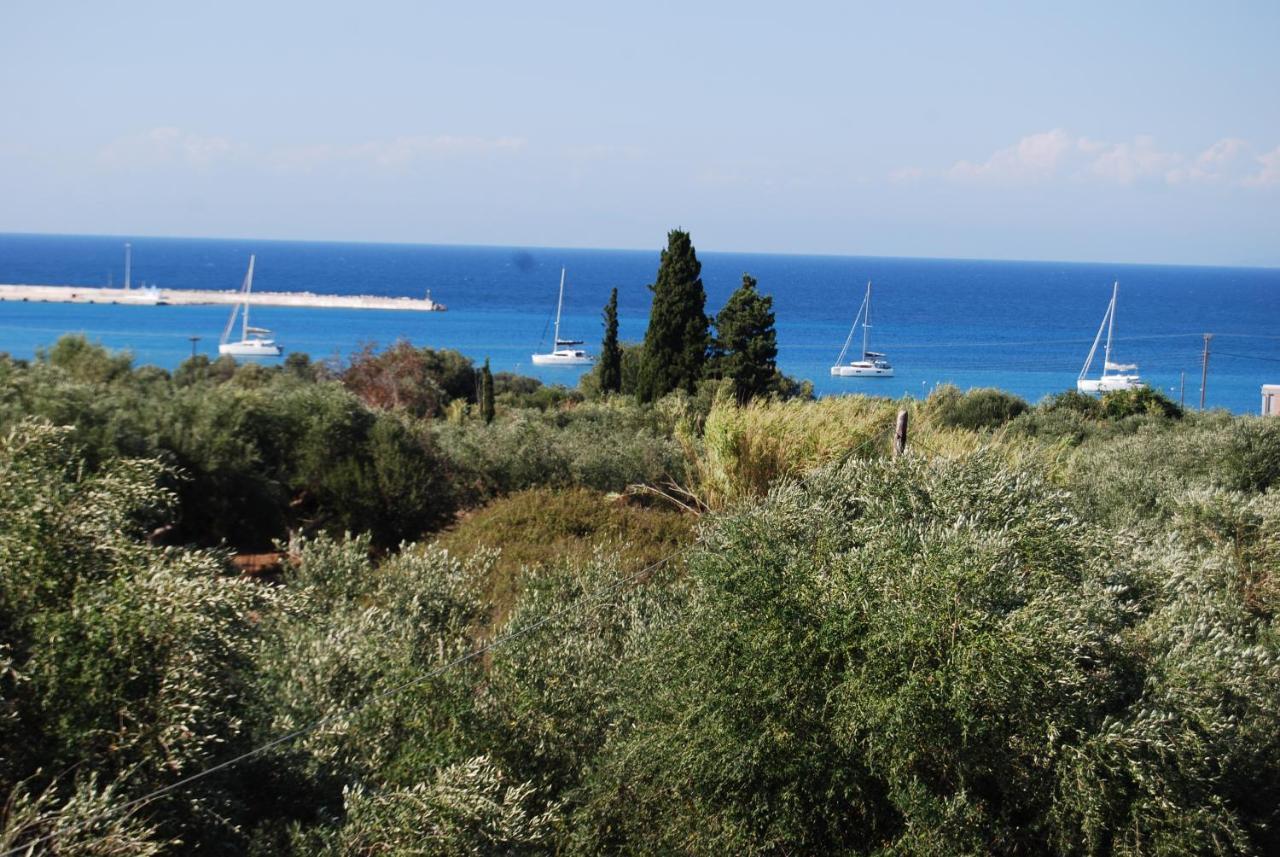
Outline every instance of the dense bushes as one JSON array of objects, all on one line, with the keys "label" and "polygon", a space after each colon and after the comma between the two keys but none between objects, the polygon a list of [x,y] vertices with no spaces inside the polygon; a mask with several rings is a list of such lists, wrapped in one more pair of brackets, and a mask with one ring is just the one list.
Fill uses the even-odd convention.
[{"label": "dense bushes", "polygon": [[611,401],[546,412],[524,411],[501,413],[495,423],[442,423],[434,426],[435,441],[454,469],[456,486],[472,501],[537,486],[563,487],[581,486],[603,491],[621,491],[633,483],[654,483],[683,476],[683,454],[659,413],[624,401]]},{"label": "dense bushes", "polygon": [[[86,476],[64,430],[26,423],[9,431],[0,444],[0,641],[7,660],[0,684],[1,790],[26,802],[7,813],[0,840],[18,846],[20,839],[62,831],[52,853],[95,853],[82,841],[106,833],[126,852],[179,836],[192,848],[234,837],[230,816],[242,808],[245,796],[227,778],[206,780],[176,800],[163,800],[151,807],[150,823],[95,824],[82,830],[66,824],[104,804],[119,803],[196,771],[245,748],[245,691],[261,641],[253,617],[271,608],[277,592],[225,573],[222,558],[208,553],[166,551],[143,546],[141,536],[170,506],[173,496],[159,486],[160,470],[152,463],[123,461]],[[66,802],[66,815],[50,816],[48,804]]]},{"label": "dense bushes", "polygon": [[[1071,513],[1068,498],[1029,473],[1011,471],[983,456],[947,463],[854,461],[720,521],[688,563],[695,590],[685,614],[639,662],[625,705],[637,727],[607,748],[586,790],[579,830],[588,851],[715,853],[873,853],[1183,853],[1268,850],[1276,817],[1280,677],[1274,631],[1192,553],[1169,544],[1152,550],[1116,541]],[[1233,783],[1207,789],[1219,772]]]},{"label": "dense bushes", "polygon": [[114,356],[78,337],[65,337],[33,364],[0,362],[0,428],[32,416],[70,427],[89,465],[96,468],[119,456],[154,457],[174,466],[168,484],[178,497],[177,517],[161,536],[169,543],[227,544],[241,549],[262,550],[295,531],[370,532],[378,546],[389,547],[432,531],[452,519],[459,503],[537,484],[579,484],[611,490],[680,469],[678,445],[658,435],[655,421],[634,407],[592,408],[567,416],[554,410],[579,398],[578,394],[510,376],[497,376],[495,386],[505,417],[482,438],[472,422],[440,430],[456,460],[441,451],[426,416],[440,414],[450,402],[466,404],[473,378],[470,361],[452,352],[434,352],[400,343],[383,353],[361,352],[338,381],[301,355],[279,368],[194,357],[170,376],[153,368],[132,369],[127,355]]},{"label": "dense bushes", "polygon": [[[512,381],[491,425],[465,415],[427,423],[405,407],[371,408],[309,362],[274,370],[189,362],[178,381],[71,344],[32,367],[0,360],[0,843],[18,849],[49,835],[52,853],[434,853],[1263,854],[1280,851],[1279,421],[1140,409],[1110,414],[1102,402],[1067,393],[1027,410],[981,391],[923,403],[852,397],[810,403],[675,397],[645,409],[623,400],[516,405],[540,388]],[[297,527],[271,584],[230,574],[224,553],[157,544],[186,537],[180,527]],[[666,564],[638,571],[691,539],[695,516],[623,503],[602,493],[637,481],[665,487],[700,510],[695,543]],[[116,817],[95,814],[284,736],[264,751]],[[514,493],[464,517],[435,544],[391,548],[401,535],[435,527],[456,502]],[[908,455],[889,460],[887,432],[900,406],[912,413]]]},{"label": "dense bushes", "polygon": [[0,405],[0,427],[34,416],[73,428],[72,436],[93,468],[119,457],[155,457],[174,467],[167,483],[178,497],[177,516],[163,536],[166,541],[263,549],[293,529],[370,532],[385,547],[421,535],[451,518],[456,506],[446,464],[440,457],[427,430],[396,413],[368,409],[335,382],[301,378],[291,369],[268,369],[252,364],[234,368],[223,381],[206,359],[183,365],[181,384],[146,368],[132,371],[101,349],[76,338],[64,338],[51,350],[49,361],[27,366],[8,364],[3,369],[6,394]]},{"label": "dense bushes", "polygon": [[462,520],[456,527],[442,534],[436,544],[456,555],[468,556],[490,549],[496,555],[486,587],[496,615],[505,616],[520,597],[526,575],[548,568],[586,565],[605,551],[614,556],[620,571],[629,572],[657,562],[692,541],[691,518],[669,508],[641,506],[622,497],[613,497],[584,488],[554,490],[539,487],[516,493],[493,502]]},{"label": "dense bushes", "polygon": [[1022,399],[999,390],[990,388],[978,388],[963,392],[951,385],[945,385],[935,389],[929,396],[925,404],[926,410],[937,423],[944,426],[972,430],[999,428],[1025,412],[1029,407]]}]

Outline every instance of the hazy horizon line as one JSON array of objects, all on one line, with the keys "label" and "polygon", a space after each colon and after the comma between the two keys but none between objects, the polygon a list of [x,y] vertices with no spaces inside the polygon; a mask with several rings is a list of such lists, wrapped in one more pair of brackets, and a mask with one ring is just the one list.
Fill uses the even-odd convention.
[{"label": "hazy horizon line", "polygon": [[[166,235],[147,233],[96,233],[21,231],[0,231],[0,236],[116,239],[123,242],[140,239],[187,241],[254,242],[304,244],[322,244],[515,250],[545,250],[638,253],[660,253],[663,248],[617,247],[454,242],[449,243],[360,239],[295,238],[203,235]],[[1017,257],[983,257],[881,254],[869,253],[779,251],[696,248],[699,255],[788,256],[811,258],[910,260],[945,262],[992,262],[996,263],[1136,267],[1200,268],[1220,268],[1247,270],[1278,270],[1280,264],[1208,263],[1096,260],[1040,259]]]}]

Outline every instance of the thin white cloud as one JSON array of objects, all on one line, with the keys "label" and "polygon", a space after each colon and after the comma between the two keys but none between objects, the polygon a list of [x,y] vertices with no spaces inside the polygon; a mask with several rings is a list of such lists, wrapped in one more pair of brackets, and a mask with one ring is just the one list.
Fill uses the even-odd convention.
[{"label": "thin white cloud", "polygon": [[1024,137],[1013,146],[999,150],[982,163],[959,161],[947,173],[947,178],[962,181],[1024,182],[1045,180],[1053,177],[1066,157],[1072,152],[1075,142],[1060,128]]},{"label": "thin white cloud", "polygon": [[1280,145],[1274,149],[1258,156],[1253,160],[1262,167],[1257,171],[1246,177],[1243,183],[1247,186],[1254,187],[1280,187]]},{"label": "thin white cloud", "polygon": [[1161,148],[1153,137],[1142,135],[1129,141],[1111,142],[1070,135],[1061,128],[1027,135],[1011,146],[1000,149],[981,162],[961,160],[945,171],[932,173],[917,167],[903,167],[887,175],[890,182],[916,181],[930,177],[965,183],[1017,186],[1051,182],[1098,183],[1126,186],[1140,183],[1203,184],[1262,187],[1280,185],[1280,148],[1256,157],[1249,141],[1230,137],[1220,139],[1195,156]]},{"label": "thin white cloud", "polygon": [[593,144],[568,146],[563,150],[566,157],[572,161],[583,162],[624,161],[636,161],[646,157],[650,154],[645,148],[634,145]]},{"label": "thin white cloud", "polygon": [[272,167],[295,170],[310,170],[323,166],[346,163],[367,166],[386,171],[403,171],[418,162],[494,153],[514,153],[526,148],[526,139],[519,137],[490,138],[474,136],[440,135],[416,135],[344,145],[318,144],[285,148],[272,152],[267,159]]},{"label": "thin white cloud", "polygon": [[176,164],[196,168],[206,168],[237,153],[237,148],[226,137],[202,135],[169,126],[162,126],[116,140],[99,151],[99,161],[111,167],[132,167]]},{"label": "thin white cloud", "polygon": [[923,180],[926,176],[926,171],[919,167],[904,167],[892,171],[889,175],[889,181],[896,183],[911,183]]},{"label": "thin white cloud", "polygon": [[1180,154],[1161,150],[1151,136],[1140,136],[1131,142],[1111,143],[1096,143],[1082,138],[1077,148],[1088,160],[1080,174],[1096,178],[1106,182],[1127,185],[1142,181],[1163,181],[1171,171],[1179,167],[1184,159]]},{"label": "thin white cloud", "polygon": [[1210,146],[1193,159],[1169,171],[1166,177],[1171,184],[1194,182],[1237,184],[1244,182],[1252,163],[1252,147],[1247,141],[1237,138],[1223,138]]},{"label": "thin white cloud", "polygon": [[526,144],[525,138],[448,135],[409,135],[345,145],[323,143],[280,147],[261,151],[234,143],[225,137],[201,135],[171,126],[162,126],[113,141],[99,152],[99,162],[111,168],[131,168],[175,165],[201,169],[234,159],[273,170],[306,171],[329,165],[352,164],[387,171],[402,171],[421,161],[440,160],[491,153],[510,153],[522,150]]}]

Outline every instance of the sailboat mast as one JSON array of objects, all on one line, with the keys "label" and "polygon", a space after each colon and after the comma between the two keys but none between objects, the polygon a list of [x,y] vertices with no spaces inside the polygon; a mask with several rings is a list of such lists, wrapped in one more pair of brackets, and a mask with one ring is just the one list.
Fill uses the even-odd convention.
[{"label": "sailboat mast", "polygon": [[1113,296],[1109,307],[1108,314],[1109,314],[1107,339],[1104,354],[1104,367],[1103,374],[1105,374],[1111,361],[1110,357],[1118,292],[1118,280],[1113,285]]},{"label": "sailboat mast", "polygon": [[871,283],[869,280],[865,297],[864,304],[863,331],[864,333],[862,351],[862,359],[866,359],[868,344],[868,335],[871,292]]},{"label": "sailboat mast", "polygon": [[242,332],[242,340],[248,340],[248,335],[250,303],[249,296],[251,288],[255,258],[255,255],[251,255],[248,270],[244,284],[243,291],[244,306]]},{"label": "sailboat mast", "polygon": [[552,351],[554,352],[559,348],[560,340],[560,336],[559,332],[565,280],[565,268],[562,266],[556,317],[554,329],[554,338]]}]

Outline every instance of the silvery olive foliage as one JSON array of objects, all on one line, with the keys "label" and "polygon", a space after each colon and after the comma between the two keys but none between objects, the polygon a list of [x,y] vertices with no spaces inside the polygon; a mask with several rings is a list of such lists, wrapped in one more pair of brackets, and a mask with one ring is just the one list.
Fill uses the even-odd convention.
[{"label": "silvery olive foliage", "polygon": [[379,565],[371,561],[366,537],[343,540],[320,537],[295,543],[296,559],[285,580],[289,608],[275,617],[270,630],[272,642],[261,664],[259,696],[269,701],[267,733],[284,734],[321,719],[324,723],[299,738],[293,748],[307,759],[307,768],[350,776],[387,776],[390,768],[411,778],[453,758],[452,749],[466,744],[468,696],[482,666],[479,659],[459,660],[475,649],[474,628],[483,619],[484,604],[475,585],[490,559],[482,555],[463,562],[438,549],[402,550]]},{"label": "silvery olive foliage", "polygon": [[[245,738],[244,678],[261,645],[256,621],[276,599],[273,590],[227,573],[224,558],[216,553],[155,548],[147,544],[143,534],[171,508],[172,494],[158,486],[164,469],[153,462],[121,460],[89,474],[65,430],[30,421],[12,429],[0,439],[0,624],[4,634],[5,672],[2,687],[6,749],[0,771],[5,794],[39,794],[26,805],[46,817],[56,796],[65,794],[70,813],[110,798],[122,800],[166,784],[216,761]],[[199,824],[212,833],[223,827],[233,796],[211,783],[189,796],[172,827]]]},{"label": "silvery olive foliage", "polygon": [[[749,490],[727,492],[699,518],[696,544],[641,574],[610,551],[546,561],[496,582],[496,557],[339,532],[348,485],[365,521],[371,496],[393,505],[416,471],[397,466],[422,436],[456,467],[458,496],[482,497],[518,486],[662,481],[687,465],[666,404],[647,410],[621,399],[540,414],[507,408],[491,423],[385,424],[376,466],[328,468],[329,426],[359,428],[373,416],[339,388],[276,396],[299,379],[264,371],[230,371],[217,407],[202,406],[199,378],[154,399],[144,391],[170,383],[76,345],[30,377],[0,361],[0,568],[0,844],[35,854],[969,854],[1026,855],[1270,854],[1280,852],[1280,421],[1141,411],[1117,417],[1068,395],[981,430],[922,431],[896,461],[874,446],[845,461],[851,433],[873,435],[895,403],[856,400],[787,406],[788,420],[759,423],[760,451]],[[281,568],[257,580],[232,572],[228,551],[163,546],[189,484],[179,465],[120,454],[148,443],[140,425],[187,425],[206,489],[226,488],[219,522],[258,514],[235,506],[252,454],[294,460],[326,498],[281,495],[262,508],[329,508],[331,524],[280,544]],[[232,759],[237,763],[121,813],[110,809]],[[76,429],[20,418],[19,402],[35,402]],[[519,518],[526,543],[554,533],[550,519]],[[220,432],[222,418],[241,406],[257,408],[251,424]],[[155,408],[141,415],[90,393],[104,383],[121,399]],[[787,432],[822,444],[762,443]],[[291,480],[256,483],[271,495]]]},{"label": "silvery olive foliage", "polygon": [[[591,852],[960,854],[1272,853],[1277,843],[1280,749],[1280,652],[1270,613],[1244,595],[1236,547],[1204,537],[1116,530],[1082,515],[1074,496],[1030,469],[1010,468],[995,454],[851,462],[774,489],[766,500],[718,517],[688,561],[693,591],[683,616],[644,654],[625,704],[632,726],[607,743],[582,789],[571,823],[579,850]],[[1234,498],[1254,520],[1268,520],[1269,500]],[[1212,529],[1206,498],[1233,505],[1219,493],[1183,505]]]},{"label": "silvery olive foliage", "polygon": [[443,857],[465,857],[494,854],[514,855],[550,853],[553,849],[558,806],[537,800],[537,790],[529,783],[512,783],[489,758],[481,756],[440,768],[430,782],[372,792],[358,785],[344,790],[345,822],[330,851],[335,854],[439,855]]},{"label": "silvery olive foliage", "polygon": [[670,627],[684,604],[681,560],[658,561],[643,569],[626,568],[615,553],[600,551],[582,568],[558,567],[544,569],[526,579],[526,588],[499,634],[520,634],[535,626],[538,631],[507,648],[492,661],[477,707],[490,731],[502,739],[493,751],[508,770],[537,782],[553,794],[567,794],[577,787],[606,743],[631,723],[624,666],[642,656],[659,631]]},{"label": "silvery olive foliage", "polygon": [[155,828],[131,813],[110,813],[114,807],[125,800],[121,780],[101,787],[96,772],[78,779],[68,796],[55,781],[34,794],[30,782],[20,782],[14,787],[0,813],[0,854],[15,851],[23,856],[49,853],[67,857],[152,857],[182,844],[177,840],[166,841],[159,837]]}]

